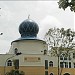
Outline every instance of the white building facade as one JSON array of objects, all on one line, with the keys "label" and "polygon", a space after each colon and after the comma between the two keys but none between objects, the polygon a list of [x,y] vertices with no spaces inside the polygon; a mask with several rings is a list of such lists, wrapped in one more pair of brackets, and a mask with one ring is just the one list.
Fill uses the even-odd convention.
[{"label": "white building facade", "polygon": [[[58,75],[59,72],[59,75],[75,75],[75,53],[71,53],[70,57],[71,58],[67,57],[60,56],[59,61],[59,70],[58,67],[58,57],[53,56],[49,55],[48,54],[48,46],[45,41],[38,39],[37,36],[39,29],[38,25],[32,20],[28,19],[24,21],[20,24],[19,29],[19,31],[21,35],[21,38],[18,39],[11,42],[11,46],[9,51],[8,54],[1,54],[0,57],[1,61],[0,62],[0,75],[4,75],[8,72],[14,69],[15,69],[14,66],[14,60],[17,60],[17,69],[22,71],[26,74],[24,75]],[[21,55],[17,55],[17,53],[22,53]]]}]

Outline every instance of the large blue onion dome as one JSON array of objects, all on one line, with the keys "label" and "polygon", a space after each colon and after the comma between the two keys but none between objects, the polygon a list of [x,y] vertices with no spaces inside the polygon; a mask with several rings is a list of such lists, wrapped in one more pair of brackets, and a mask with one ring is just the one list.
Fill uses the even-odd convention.
[{"label": "large blue onion dome", "polygon": [[31,19],[27,19],[25,20],[20,24],[19,29],[19,33],[21,34],[21,38],[32,38],[37,37],[37,36],[39,29],[38,24],[32,20]]}]

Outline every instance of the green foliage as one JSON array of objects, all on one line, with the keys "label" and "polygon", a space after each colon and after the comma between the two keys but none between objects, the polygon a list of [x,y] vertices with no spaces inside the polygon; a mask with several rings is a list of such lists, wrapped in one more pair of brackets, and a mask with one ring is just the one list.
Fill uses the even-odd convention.
[{"label": "green foliage", "polygon": [[66,31],[64,28],[58,29],[60,28],[50,28],[48,32],[47,32],[45,36],[45,40],[48,45],[49,50],[53,53],[54,56],[58,55],[62,53],[62,51],[66,51],[73,50],[74,46],[75,48],[74,40],[75,36],[75,32],[70,29],[66,29]]},{"label": "green foliage", "polygon": [[11,71],[6,73],[5,75],[25,75],[23,71],[15,70],[11,70]]},{"label": "green foliage", "polygon": [[59,6],[59,8],[63,8],[64,10],[68,7],[70,7],[70,10],[75,12],[75,0],[59,0],[58,4]]}]

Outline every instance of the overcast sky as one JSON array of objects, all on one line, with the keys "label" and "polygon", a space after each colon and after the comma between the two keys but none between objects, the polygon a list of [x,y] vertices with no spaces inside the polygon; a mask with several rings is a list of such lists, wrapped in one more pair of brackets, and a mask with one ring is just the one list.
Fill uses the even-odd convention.
[{"label": "overcast sky", "polygon": [[39,26],[40,30],[38,36],[38,37],[42,39],[43,38],[45,33],[47,32],[49,28],[55,27],[59,27],[70,28],[74,29],[74,13],[69,10],[69,9],[68,7],[65,11],[63,10],[58,8],[58,6],[57,1],[0,1],[0,8],[1,6],[0,13],[0,32],[3,32],[3,35],[0,36],[0,54],[3,53],[4,53],[8,52],[11,45],[11,42],[14,40],[18,39],[20,36],[19,31],[18,33],[18,28],[21,22],[23,22],[26,18],[27,20],[29,13],[30,15],[30,19],[34,20]]}]

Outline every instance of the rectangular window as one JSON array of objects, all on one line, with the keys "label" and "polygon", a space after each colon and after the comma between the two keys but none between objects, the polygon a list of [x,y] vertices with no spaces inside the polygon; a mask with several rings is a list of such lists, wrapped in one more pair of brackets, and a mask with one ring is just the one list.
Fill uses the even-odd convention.
[{"label": "rectangular window", "polygon": [[65,68],[68,68],[68,62],[65,62]]},{"label": "rectangular window", "polygon": [[63,62],[60,62],[60,67],[63,68],[64,66]]},{"label": "rectangular window", "polygon": [[45,75],[48,75],[48,71],[45,71]]},{"label": "rectangular window", "polygon": [[69,62],[69,68],[71,68],[71,62]]},{"label": "rectangular window", "polygon": [[[71,62],[60,62],[60,67],[63,68],[71,68]],[[75,67],[75,66],[74,65],[74,67]]]},{"label": "rectangular window", "polygon": [[75,62],[74,64],[74,69],[75,67]]},{"label": "rectangular window", "polygon": [[70,61],[71,59],[70,54],[68,58]]},{"label": "rectangular window", "polygon": [[15,59],[14,62],[15,69],[19,69],[19,59]]},{"label": "rectangular window", "polygon": [[75,58],[75,53],[73,53],[73,58]]},{"label": "rectangular window", "polygon": [[45,69],[48,69],[48,60],[45,60]]}]

